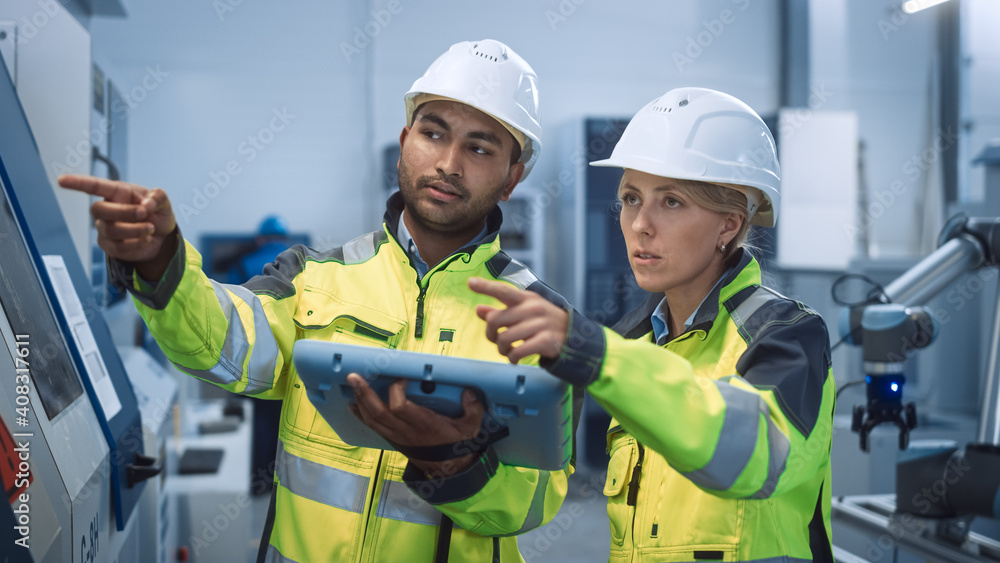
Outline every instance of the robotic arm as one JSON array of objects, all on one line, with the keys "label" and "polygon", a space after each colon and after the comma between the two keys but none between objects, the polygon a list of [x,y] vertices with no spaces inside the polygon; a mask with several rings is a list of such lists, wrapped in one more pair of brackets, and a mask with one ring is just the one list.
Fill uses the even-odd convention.
[{"label": "robotic arm", "polygon": [[937,334],[936,325],[929,311],[921,307],[907,307],[897,304],[872,304],[859,308],[861,331],[848,331],[848,341],[853,344],[861,344],[863,350],[864,370],[866,374],[867,402],[866,406],[855,406],[853,414],[852,431],[859,432],[861,449],[868,452],[868,435],[873,428],[882,422],[893,422],[900,428],[899,449],[906,449],[909,439],[909,431],[917,426],[915,403],[902,403],[902,395],[905,378],[903,371],[908,351],[928,346]]},{"label": "robotic arm", "polygon": [[[929,311],[921,306],[965,272],[1000,264],[1000,219],[969,218],[963,214],[952,218],[941,232],[937,250],[887,286],[881,297],[843,310],[840,319],[840,333],[847,343],[862,346],[867,390],[867,405],[855,407],[852,430],[859,432],[861,449],[868,452],[868,436],[872,428],[883,422],[893,422],[900,428],[899,449],[906,449],[909,441],[909,432],[917,423],[914,403],[902,404],[902,393],[905,380],[903,368],[908,351],[925,347],[933,341],[938,329]],[[990,383],[984,405],[980,441],[987,441],[989,429],[998,425],[998,367],[997,340],[1000,336],[1000,313],[994,331],[994,348],[991,354]],[[992,432],[993,444],[1000,444],[1000,429]]]}]

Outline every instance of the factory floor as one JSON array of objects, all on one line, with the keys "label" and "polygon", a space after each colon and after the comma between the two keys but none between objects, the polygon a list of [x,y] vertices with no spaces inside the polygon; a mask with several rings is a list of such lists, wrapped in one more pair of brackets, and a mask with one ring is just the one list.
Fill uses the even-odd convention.
[{"label": "factory floor", "polygon": [[[603,491],[604,483],[604,472],[582,468],[570,478],[567,497],[558,514],[546,525],[518,537],[518,544],[526,563],[583,563],[608,561],[610,534]],[[253,522],[254,538],[248,548],[248,561],[252,563],[256,561],[260,532],[263,528],[270,496],[265,494],[253,497]]]}]

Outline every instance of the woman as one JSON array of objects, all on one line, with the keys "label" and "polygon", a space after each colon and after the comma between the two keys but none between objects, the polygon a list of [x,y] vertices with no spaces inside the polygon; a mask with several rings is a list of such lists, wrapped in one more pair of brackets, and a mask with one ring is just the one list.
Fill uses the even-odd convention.
[{"label": "woman", "polygon": [[507,309],[479,306],[477,312],[487,323],[487,335],[513,363],[537,352],[545,369],[573,384],[584,386],[614,418],[607,436],[610,459],[605,490],[611,524],[611,561],[832,561],[830,533],[830,454],[834,392],[828,334],[823,320],[811,309],[762,286],[759,264],[743,246],[750,224],[773,226],[780,198],[778,166],[773,139],[759,116],[734,97],[704,88],[675,89],[649,103],[632,119],[609,159],[591,164],[625,168],[618,190],[621,226],[637,284],[654,295],[640,308],[626,315],[613,330],[556,307],[537,296],[497,282],[470,280],[471,289],[500,298]]}]

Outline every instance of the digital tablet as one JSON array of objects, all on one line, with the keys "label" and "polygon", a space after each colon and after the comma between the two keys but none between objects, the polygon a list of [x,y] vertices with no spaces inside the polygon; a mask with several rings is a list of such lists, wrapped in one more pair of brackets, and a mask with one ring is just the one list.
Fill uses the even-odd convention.
[{"label": "digital tablet", "polygon": [[568,465],[572,451],[572,395],[568,384],[538,367],[340,343],[301,339],[293,346],[293,362],[313,405],[344,442],[356,446],[393,450],[393,446],[359,420],[348,408],[354,401],[354,393],[346,378],[349,373],[359,373],[385,402],[388,397],[388,387],[399,378],[409,379],[406,392],[410,400],[446,416],[456,417],[462,414],[461,393],[465,387],[472,388],[486,408],[482,429],[490,434],[502,429],[508,435],[492,444],[504,464],[548,470],[559,470]]}]

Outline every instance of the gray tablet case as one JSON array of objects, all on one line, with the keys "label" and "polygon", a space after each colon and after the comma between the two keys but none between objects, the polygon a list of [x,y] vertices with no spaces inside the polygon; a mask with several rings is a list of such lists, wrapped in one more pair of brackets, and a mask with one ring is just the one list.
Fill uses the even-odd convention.
[{"label": "gray tablet case", "polygon": [[389,386],[400,377],[412,380],[407,386],[407,397],[412,401],[446,416],[456,417],[462,414],[461,395],[463,388],[472,388],[486,408],[483,424],[483,433],[494,433],[505,428],[508,435],[492,444],[501,462],[510,465],[549,470],[560,470],[569,463],[572,450],[572,410],[571,391],[567,384],[538,367],[314,340],[299,340],[293,348],[293,362],[313,405],[344,442],[356,446],[393,450],[393,446],[359,420],[347,406],[354,403],[354,392],[345,379],[349,373],[359,373],[385,402]]}]

